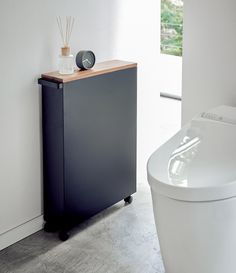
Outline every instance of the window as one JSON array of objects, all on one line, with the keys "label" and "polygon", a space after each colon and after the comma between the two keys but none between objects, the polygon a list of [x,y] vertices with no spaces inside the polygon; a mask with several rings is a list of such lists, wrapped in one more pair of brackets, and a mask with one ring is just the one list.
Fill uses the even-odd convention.
[{"label": "window", "polygon": [[183,21],[183,0],[161,0],[161,49],[160,47],[161,53],[166,54],[178,56],[182,56],[182,49]]}]

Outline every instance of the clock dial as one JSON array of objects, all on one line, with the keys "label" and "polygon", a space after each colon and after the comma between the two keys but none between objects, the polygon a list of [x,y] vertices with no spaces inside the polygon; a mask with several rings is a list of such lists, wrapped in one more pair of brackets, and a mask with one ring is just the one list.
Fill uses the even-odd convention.
[{"label": "clock dial", "polygon": [[89,53],[85,53],[82,60],[83,64],[85,68],[90,68],[92,63],[91,61],[91,57]]},{"label": "clock dial", "polygon": [[76,63],[79,68],[84,69],[89,69],[93,67],[95,63],[95,56],[93,52],[91,51],[81,51],[77,54],[76,59]]}]

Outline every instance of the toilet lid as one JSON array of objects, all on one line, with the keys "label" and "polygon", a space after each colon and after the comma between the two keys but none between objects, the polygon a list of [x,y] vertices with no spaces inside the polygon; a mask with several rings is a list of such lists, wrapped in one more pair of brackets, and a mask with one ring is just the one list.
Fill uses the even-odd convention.
[{"label": "toilet lid", "polygon": [[211,201],[236,197],[236,108],[226,106],[222,106],[202,114],[194,119],[180,130],[179,132],[157,150],[150,158],[148,162],[148,180],[152,190],[157,191],[161,194],[178,200],[191,201]]}]

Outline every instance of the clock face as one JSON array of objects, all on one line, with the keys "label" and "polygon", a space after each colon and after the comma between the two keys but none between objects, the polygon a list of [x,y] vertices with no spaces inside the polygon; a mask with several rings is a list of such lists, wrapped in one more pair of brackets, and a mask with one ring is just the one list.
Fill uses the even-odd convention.
[{"label": "clock face", "polygon": [[89,51],[88,51],[84,52],[84,53],[82,57],[82,62],[83,66],[85,69],[89,69],[93,67],[95,63],[95,54],[94,56],[93,52]]},{"label": "clock face", "polygon": [[78,67],[82,70],[90,69],[94,66],[96,58],[95,57],[94,53],[92,51],[88,51],[84,50],[85,51],[79,51],[76,56],[76,63]]}]

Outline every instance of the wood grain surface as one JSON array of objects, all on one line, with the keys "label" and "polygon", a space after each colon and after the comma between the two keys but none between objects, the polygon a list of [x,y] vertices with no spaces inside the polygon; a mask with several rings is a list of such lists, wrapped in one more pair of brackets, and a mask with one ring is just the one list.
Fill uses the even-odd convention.
[{"label": "wood grain surface", "polygon": [[137,63],[128,62],[119,60],[112,60],[110,61],[109,61],[98,63],[92,69],[88,70],[76,70],[73,74],[67,75],[62,75],[57,71],[42,74],[42,78],[55,81],[58,82],[65,83],[77,80],[95,76],[103,74],[131,68],[137,67]]}]

